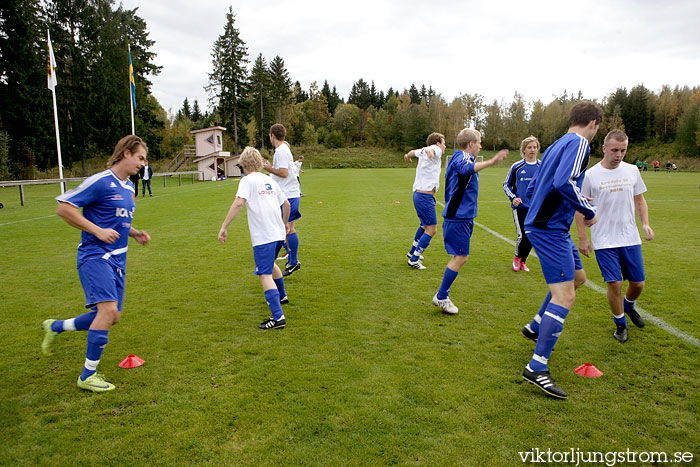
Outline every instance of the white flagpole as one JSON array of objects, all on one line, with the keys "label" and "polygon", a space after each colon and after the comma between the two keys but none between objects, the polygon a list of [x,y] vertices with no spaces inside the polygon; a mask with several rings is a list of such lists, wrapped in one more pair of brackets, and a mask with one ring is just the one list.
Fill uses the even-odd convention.
[{"label": "white flagpole", "polygon": [[129,92],[130,96],[129,98],[131,114],[131,123],[132,135],[135,135],[134,112],[133,104],[134,96],[132,88],[132,84],[133,68],[130,52],[130,44],[128,44],[129,58]]},{"label": "white flagpole", "polygon": [[[55,129],[56,137],[58,159],[59,177],[62,181],[63,179],[63,170],[59,128],[57,112],[57,104],[55,91],[55,87],[57,83],[56,76],[56,65],[50,38],[50,33],[47,28],[48,50],[48,87],[52,93]],[[61,189],[61,194],[65,193],[65,189],[66,187],[65,182],[61,181],[60,185]]]}]

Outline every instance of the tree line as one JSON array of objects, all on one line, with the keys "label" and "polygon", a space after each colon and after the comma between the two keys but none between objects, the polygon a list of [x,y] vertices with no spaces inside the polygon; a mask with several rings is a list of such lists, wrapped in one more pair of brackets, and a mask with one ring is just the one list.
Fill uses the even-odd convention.
[{"label": "tree line", "polygon": [[[453,148],[455,135],[466,125],[484,132],[483,146],[488,149],[517,148],[524,136],[535,135],[545,148],[566,131],[568,110],[585,97],[581,93],[556,95],[549,103],[529,100],[516,91],[512,99],[488,102],[479,93],[465,93],[449,100],[429,86],[412,84],[407,90],[377,90],[373,81],[360,79],[353,84],[346,101],[326,79],[321,86],[315,81],[306,89],[291,78],[282,57],[267,59],[261,53],[251,61],[246,44],[236,26],[236,15],[229,6],[223,31],[211,47],[212,66],[206,91],[210,97],[204,110],[198,101],[185,99],[175,114],[168,114],[151,94],[151,77],[159,73],[145,21],[137,15],[137,9],[129,10],[111,0],[4,0],[0,8],[0,178],[32,178],[37,170],[44,171],[56,165],[56,146],[50,94],[46,87],[47,27],[50,31],[58,67],[57,105],[64,165],[82,164],[86,176],[86,158],[109,155],[115,142],[130,130],[127,44],[130,44],[136,84],[136,132],[148,143],[150,159],[172,157],[193,140],[190,131],[217,123],[226,126],[225,148],[237,154],[247,144],[266,149],[268,127],[278,121],[288,128],[288,139],[295,145],[322,144],[331,148],[347,146],[384,146],[404,149],[422,146],[428,134],[435,131],[445,134],[448,146]],[[600,101],[606,115],[601,132],[614,128],[623,128],[634,143],[671,144],[679,155],[700,157],[700,87],[664,87],[654,92],[641,84],[631,89],[620,88]]]}]

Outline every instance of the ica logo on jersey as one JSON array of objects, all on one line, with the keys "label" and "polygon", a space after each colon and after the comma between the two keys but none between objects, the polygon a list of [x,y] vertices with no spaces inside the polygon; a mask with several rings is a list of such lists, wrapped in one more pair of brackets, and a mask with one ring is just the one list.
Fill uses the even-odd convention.
[{"label": "ica logo on jersey", "polygon": [[133,218],[134,211],[129,211],[125,208],[116,208],[116,211],[115,215],[116,217],[120,217]]}]

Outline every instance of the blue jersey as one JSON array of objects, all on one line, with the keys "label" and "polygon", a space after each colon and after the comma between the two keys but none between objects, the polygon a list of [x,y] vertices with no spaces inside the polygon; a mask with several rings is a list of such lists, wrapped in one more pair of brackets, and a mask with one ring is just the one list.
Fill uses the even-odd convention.
[{"label": "blue jersey", "polygon": [[475,157],[463,151],[456,150],[450,160],[446,169],[445,180],[445,207],[442,214],[445,221],[456,221],[474,219],[477,214],[477,203],[479,184],[479,177],[478,173],[474,171]]},{"label": "blue jersey", "polygon": [[529,212],[525,220],[525,226],[527,230],[555,230],[569,232],[575,211],[581,212],[586,219],[592,219],[596,213],[595,209],[581,193],[580,187],[583,181],[588,164],[590,147],[587,139],[576,133],[568,133],[555,142],[544,152],[539,170],[529,185],[527,191],[527,195],[530,200]]},{"label": "blue jersey", "polygon": [[83,209],[82,213],[85,218],[102,228],[116,230],[119,234],[119,239],[110,245],[100,240],[93,234],[83,231],[80,245],[78,246],[77,263],[79,268],[85,260],[100,258],[121,269],[125,269],[130,228],[135,209],[135,192],[133,183],[129,180],[123,181],[110,169],[86,178],[79,186],[57,197],[57,201],[66,202]]},{"label": "blue jersey", "polygon": [[511,206],[515,209],[528,209],[530,200],[527,195],[527,188],[533,178],[538,171],[540,166],[540,159],[532,163],[528,163],[524,158],[511,166],[503,185],[504,190],[511,202],[516,198],[519,198],[523,201],[517,206]]}]

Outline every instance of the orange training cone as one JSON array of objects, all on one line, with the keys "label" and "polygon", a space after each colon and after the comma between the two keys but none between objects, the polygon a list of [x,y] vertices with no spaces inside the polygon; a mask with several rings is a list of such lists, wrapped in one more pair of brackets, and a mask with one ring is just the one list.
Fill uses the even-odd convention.
[{"label": "orange training cone", "polygon": [[598,369],[590,363],[586,363],[573,370],[577,374],[585,377],[594,378],[599,377],[604,374]]},{"label": "orange training cone", "polygon": [[128,369],[129,368],[133,368],[138,367],[144,364],[145,362],[143,359],[133,354],[130,354],[118,364],[119,367]]}]

